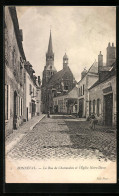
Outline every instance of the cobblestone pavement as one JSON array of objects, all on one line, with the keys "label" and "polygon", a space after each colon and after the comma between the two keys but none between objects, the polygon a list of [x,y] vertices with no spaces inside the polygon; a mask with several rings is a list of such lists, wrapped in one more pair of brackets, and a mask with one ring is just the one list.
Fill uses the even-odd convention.
[{"label": "cobblestone pavement", "polygon": [[100,130],[96,130],[94,131],[89,129],[89,122],[70,121],[70,117],[61,118],[57,116],[56,118],[54,117],[49,118],[45,117],[35,126],[33,130],[28,132],[14,147],[8,154],[11,158],[18,159],[32,159],[30,160],[39,159],[46,159],[53,158],[57,159],[70,158],[78,159],[76,158],[84,158],[82,159],[92,158],[90,159],[96,158],[101,161],[102,160],[115,160],[116,156],[116,136],[115,132],[110,133],[105,131]]},{"label": "cobblestone pavement", "polygon": [[8,136],[5,138],[5,148],[6,154],[10,151],[12,147],[20,141],[24,135],[26,135],[29,131],[33,129],[33,127],[46,115],[42,114],[40,116],[36,116],[29,120],[30,121],[25,122],[19,127],[18,128],[18,129],[13,131],[13,133],[12,133]]}]

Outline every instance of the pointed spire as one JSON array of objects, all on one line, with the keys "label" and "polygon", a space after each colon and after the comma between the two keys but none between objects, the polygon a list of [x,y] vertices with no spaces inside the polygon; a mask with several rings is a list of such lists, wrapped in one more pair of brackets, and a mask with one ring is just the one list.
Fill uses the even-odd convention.
[{"label": "pointed spire", "polygon": [[53,52],[52,42],[51,29],[50,31],[50,35],[49,42],[47,55],[48,53],[50,55],[51,54],[52,56]]}]

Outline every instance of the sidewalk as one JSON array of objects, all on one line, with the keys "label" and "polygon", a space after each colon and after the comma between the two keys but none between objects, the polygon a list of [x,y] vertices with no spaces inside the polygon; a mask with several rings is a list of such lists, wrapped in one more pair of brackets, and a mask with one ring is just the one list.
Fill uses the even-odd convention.
[{"label": "sidewalk", "polygon": [[24,135],[25,135],[34,128],[35,125],[41,120],[45,117],[45,114],[41,114],[40,116],[36,116],[32,118],[32,119],[28,121],[23,123],[17,130],[13,130],[13,134],[12,132],[6,139],[5,144],[5,154],[6,154],[20,141]]}]

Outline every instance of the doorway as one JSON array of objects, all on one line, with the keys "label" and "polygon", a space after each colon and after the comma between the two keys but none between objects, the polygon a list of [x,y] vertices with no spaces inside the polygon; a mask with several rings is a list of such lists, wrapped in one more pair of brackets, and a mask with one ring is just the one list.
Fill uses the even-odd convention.
[{"label": "doorway", "polygon": [[14,95],[14,103],[13,107],[14,105],[13,112],[14,110],[13,117],[13,129],[17,129],[17,92],[15,90]]},{"label": "doorway", "polygon": [[105,118],[105,125],[110,126],[112,126],[112,122],[113,110],[113,94],[111,93],[112,94],[105,95],[104,98],[104,104]]},{"label": "doorway", "polygon": [[80,99],[79,102],[79,118],[82,118],[83,117],[83,113],[84,103],[84,99]]}]

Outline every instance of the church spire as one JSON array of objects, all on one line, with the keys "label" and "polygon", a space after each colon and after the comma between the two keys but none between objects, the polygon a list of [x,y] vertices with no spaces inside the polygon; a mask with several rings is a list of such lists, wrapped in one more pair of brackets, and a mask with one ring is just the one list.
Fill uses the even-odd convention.
[{"label": "church spire", "polygon": [[53,53],[52,40],[51,31],[50,29],[50,34],[49,41],[48,50],[47,54],[50,55],[54,54]]}]

